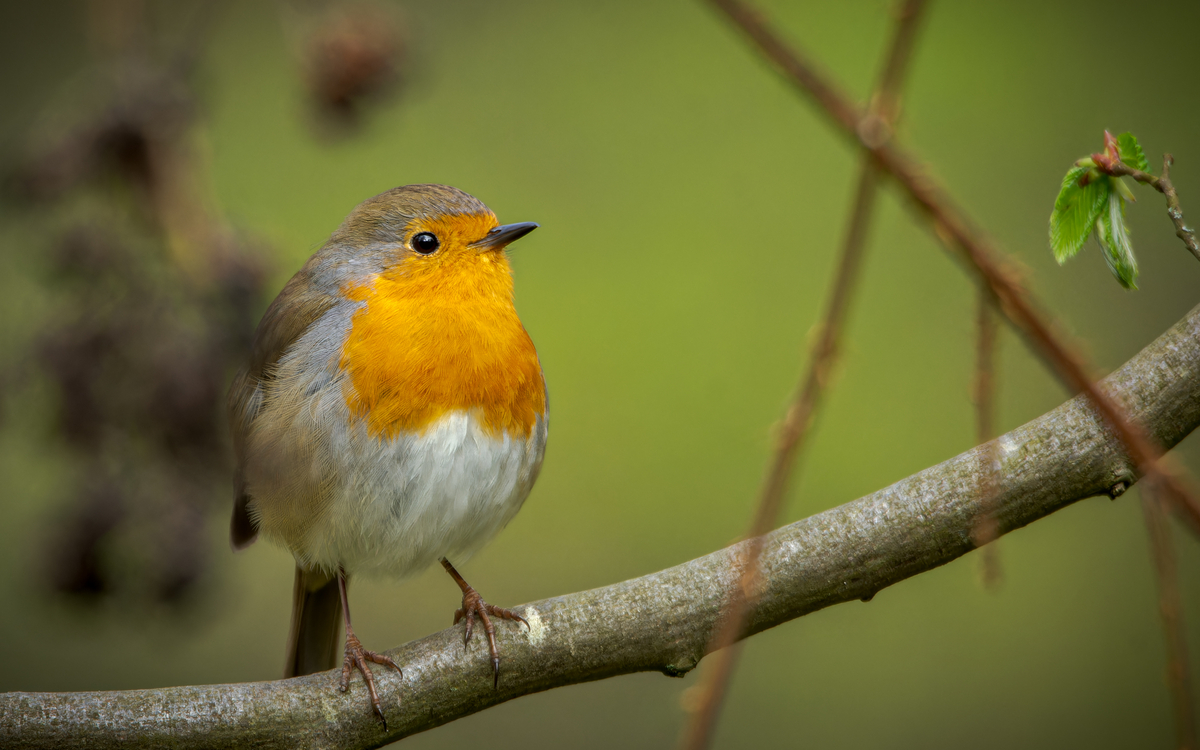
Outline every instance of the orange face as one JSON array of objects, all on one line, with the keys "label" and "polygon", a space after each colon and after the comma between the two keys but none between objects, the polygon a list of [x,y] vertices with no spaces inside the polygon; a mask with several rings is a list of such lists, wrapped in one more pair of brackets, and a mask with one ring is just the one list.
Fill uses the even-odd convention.
[{"label": "orange face", "polygon": [[[512,273],[502,245],[483,249],[470,247],[498,225],[491,212],[462,215],[448,215],[414,220],[408,228],[397,263],[369,283],[342,290],[348,298],[367,303],[356,314],[339,364],[351,376],[346,398],[352,414],[365,419],[372,435],[391,438],[402,432],[418,433],[450,411],[474,411],[490,434],[529,437],[537,416],[545,413],[545,390],[536,350],[514,309]],[[426,254],[418,251],[430,244],[425,232],[437,238],[437,249]]]}]

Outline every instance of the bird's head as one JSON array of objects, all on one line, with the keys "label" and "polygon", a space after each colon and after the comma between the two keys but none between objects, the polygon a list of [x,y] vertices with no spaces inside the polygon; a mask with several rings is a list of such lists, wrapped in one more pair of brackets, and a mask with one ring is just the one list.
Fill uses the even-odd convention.
[{"label": "bird's head", "polygon": [[494,213],[478,199],[453,187],[433,184],[419,184],[399,187],[367,200],[354,209],[334,236],[336,240],[361,248],[387,247],[389,272],[432,283],[440,277],[468,277],[477,273],[487,276],[509,270],[504,250],[509,244],[537,228],[533,222],[500,225]]}]

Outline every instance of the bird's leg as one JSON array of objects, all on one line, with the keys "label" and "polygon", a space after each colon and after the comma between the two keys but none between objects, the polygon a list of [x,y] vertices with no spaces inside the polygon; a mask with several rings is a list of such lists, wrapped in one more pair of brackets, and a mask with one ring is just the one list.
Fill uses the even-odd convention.
[{"label": "bird's leg", "polygon": [[494,688],[498,687],[499,659],[495,638],[495,632],[489,614],[503,619],[519,621],[529,628],[529,624],[524,618],[510,610],[497,607],[487,603],[481,597],[462,577],[446,557],[439,560],[463,592],[462,607],[455,612],[454,622],[456,626],[461,620],[466,619],[464,646],[468,643],[473,632],[474,621],[477,616],[482,622],[488,640],[494,675]]},{"label": "bird's leg", "polygon": [[392,667],[402,674],[402,670],[390,657],[364,649],[355,634],[352,628],[348,604],[347,585],[347,577],[344,570],[339,569],[338,582],[344,618],[346,636],[345,645],[345,655],[342,671],[340,688],[343,693],[348,690],[350,677],[353,669],[357,668],[362,674],[370,695],[371,701],[375,712],[383,722],[386,732],[387,724],[377,692],[373,674],[367,662],[371,662]]}]

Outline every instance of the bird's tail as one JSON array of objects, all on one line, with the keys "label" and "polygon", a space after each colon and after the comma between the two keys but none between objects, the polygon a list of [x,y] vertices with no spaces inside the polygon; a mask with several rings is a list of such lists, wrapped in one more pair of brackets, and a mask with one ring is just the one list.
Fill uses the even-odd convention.
[{"label": "bird's tail", "polygon": [[297,565],[295,577],[292,620],[288,641],[284,677],[294,677],[332,669],[338,664],[341,655],[339,647],[342,610],[337,577],[316,571],[308,571]]}]

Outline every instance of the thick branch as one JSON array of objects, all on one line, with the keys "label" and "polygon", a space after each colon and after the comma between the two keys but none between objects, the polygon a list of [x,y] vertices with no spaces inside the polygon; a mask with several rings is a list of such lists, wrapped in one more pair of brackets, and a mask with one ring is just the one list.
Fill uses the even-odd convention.
[{"label": "thick branch", "polygon": [[[504,675],[495,691],[480,638],[465,651],[457,629],[449,629],[389,652],[404,668],[404,677],[378,673],[391,730],[387,735],[367,709],[362,682],[354,681],[348,694],[338,693],[335,672],[270,682],[92,693],[11,693],[0,695],[0,746],[16,748],[87,746],[91,748],[148,747],[369,748],[440,725],[511,699],[556,687],[641,671],[682,675],[701,659],[738,575],[747,545],[742,543],[667,570],[600,589],[539,601],[519,609],[532,627],[503,630]],[[879,590],[956,559],[974,548],[971,533],[981,512],[992,512],[999,534],[1015,530],[1085,497],[1123,492],[1135,479],[1135,465],[1112,430],[1084,398],[1079,397],[1000,438],[865,497],[775,531],[763,545],[761,588],[746,622],[749,635],[831,605],[874,596]],[[1200,424],[1200,310],[1198,306],[1101,385],[1150,438],[1167,448],[1175,445]],[[1002,476],[993,496],[980,490],[990,481],[987,455],[998,457]]]}]

